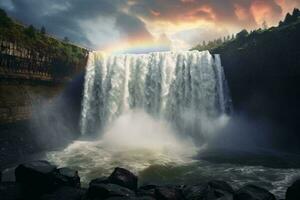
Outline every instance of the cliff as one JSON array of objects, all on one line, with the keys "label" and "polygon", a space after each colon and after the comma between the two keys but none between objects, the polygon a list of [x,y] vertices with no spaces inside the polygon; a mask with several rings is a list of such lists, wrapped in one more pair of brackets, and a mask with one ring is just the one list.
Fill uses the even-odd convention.
[{"label": "cliff", "polygon": [[82,85],[77,83],[77,79],[82,79],[87,60],[88,50],[84,48],[54,38],[46,34],[44,30],[38,31],[32,26],[27,27],[9,18],[4,11],[0,9],[0,147],[0,169],[5,166],[29,154],[60,146],[69,141],[79,133],[78,128],[78,118],[80,110],[80,100],[82,92]]},{"label": "cliff", "polygon": [[238,34],[235,39],[224,43],[215,48],[209,50],[215,54],[220,54],[231,93],[234,107],[236,113],[242,113],[252,118],[260,120],[267,120],[275,127],[272,134],[274,138],[279,137],[281,142],[285,143],[287,148],[293,147],[299,150],[299,130],[300,108],[299,104],[300,98],[300,36],[300,11],[296,8],[292,15],[288,14],[284,22],[280,22],[280,25],[266,30],[259,30],[249,33],[244,30]]},{"label": "cliff", "polygon": [[36,105],[51,99],[61,92],[67,82],[68,82],[77,74],[81,72],[84,68],[87,60],[88,50],[56,39],[51,37],[45,33],[45,29],[38,31],[32,26],[26,27],[14,21],[8,17],[4,11],[0,9],[0,98],[0,124],[14,122],[29,119],[31,114],[32,105]]}]

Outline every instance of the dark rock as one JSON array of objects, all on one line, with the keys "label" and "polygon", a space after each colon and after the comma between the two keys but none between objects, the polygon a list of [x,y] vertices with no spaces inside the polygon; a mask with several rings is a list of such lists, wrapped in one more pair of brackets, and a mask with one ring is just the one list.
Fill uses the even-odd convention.
[{"label": "dark rock", "polygon": [[289,187],[288,188],[286,194],[286,200],[299,200],[300,198],[300,179],[296,181]]},{"label": "dark rock", "polygon": [[275,196],[267,190],[254,185],[246,185],[238,190],[234,196],[234,200],[276,200]]},{"label": "dark rock", "polygon": [[56,171],[58,172],[55,172],[55,182],[60,186],[68,186],[80,188],[80,178],[78,174],[78,171],[70,169],[71,168],[61,168]]},{"label": "dark rock", "polygon": [[109,184],[97,183],[90,183],[90,186],[88,190],[88,197],[91,198],[99,198],[118,197],[134,197],[135,195],[135,193],[133,191],[119,185],[113,184],[107,183]]},{"label": "dark rock", "polygon": [[54,184],[55,180],[53,174],[56,170],[56,166],[50,164],[49,162],[45,161],[32,161],[34,162],[30,162],[23,164],[19,165],[15,170],[15,175],[17,184],[18,183],[20,183],[21,189],[24,196],[38,196],[46,192],[50,191],[54,189]]},{"label": "dark rock", "polygon": [[233,198],[234,191],[230,185],[223,181],[210,181],[210,182],[202,184],[191,186],[187,186],[183,188],[183,194],[186,200],[191,200],[203,199],[212,200],[220,199],[225,200],[232,200]]},{"label": "dark rock", "polygon": [[226,182],[224,181],[214,180],[209,182],[208,181],[208,185],[209,185],[213,188],[219,190],[225,191],[230,193],[233,194],[234,192],[233,188]]},{"label": "dark rock", "polygon": [[158,187],[154,185],[144,185],[146,186],[141,186],[137,191],[137,196],[141,197],[142,196],[146,196],[155,197],[155,189]]},{"label": "dark rock", "polygon": [[[265,31],[256,31],[248,36],[245,40],[236,40],[224,44],[215,49],[210,51],[213,54],[220,54],[225,75],[229,87],[235,113],[242,113],[249,119],[254,119],[255,123],[254,125],[255,129],[250,128],[243,130],[244,134],[249,134],[254,138],[263,136],[267,138],[267,131],[265,127],[271,125],[273,129],[269,132],[272,136],[272,147],[282,148],[283,151],[300,152],[300,142],[299,125],[298,121],[300,114],[300,108],[299,104],[300,94],[299,89],[295,90],[294,85],[300,85],[300,58],[299,60],[300,45],[295,45],[300,43],[300,24],[298,19],[298,23],[293,23],[287,26]],[[262,121],[258,119],[266,119],[266,123]],[[250,140],[246,140],[244,144],[248,144]],[[238,140],[240,146],[242,141]],[[230,132],[235,131],[230,128]],[[260,144],[256,144],[258,148]],[[258,126],[257,121],[260,121]]]},{"label": "dark rock", "polygon": [[155,185],[144,185],[138,188],[144,190],[149,190],[157,188],[157,186]]},{"label": "dark rock", "polygon": [[20,198],[21,197],[20,188],[19,184],[15,182],[1,182],[0,185],[0,199],[3,200],[15,200]]},{"label": "dark rock", "polygon": [[53,193],[44,195],[39,199],[43,200],[81,200],[86,192],[86,190],[72,187],[67,186],[63,186],[54,191]]},{"label": "dark rock", "polygon": [[137,200],[156,200],[156,198],[149,196],[140,196],[135,198]]},{"label": "dark rock", "polygon": [[137,184],[138,180],[137,176],[136,176],[131,172],[123,168],[118,168],[117,166],[113,172],[108,179],[109,182],[115,184],[128,188],[132,190],[136,190],[137,188]]},{"label": "dark rock", "polygon": [[151,197],[146,196],[144,197],[112,197],[105,199],[108,200],[155,200],[155,199]]},{"label": "dark rock", "polygon": [[177,188],[165,186],[163,187],[157,187],[155,190],[155,196],[157,200],[177,200],[182,199],[182,196],[180,191]]},{"label": "dark rock", "polygon": [[110,197],[105,200],[138,200],[136,198],[132,197]]},{"label": "dark rock", "polygon": [[93,179],[90,183],[89,185],[92,186],[90,185],[97,184],[102,184],[100,183],[105,184],[109,183],[108,179],[106,178],[108,177],[101,177],[99,178]]}]

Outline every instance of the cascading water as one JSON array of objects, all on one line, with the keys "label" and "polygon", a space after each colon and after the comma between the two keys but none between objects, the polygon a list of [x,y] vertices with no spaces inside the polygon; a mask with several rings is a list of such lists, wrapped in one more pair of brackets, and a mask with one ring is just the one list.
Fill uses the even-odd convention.
[{"label": "cascading water", "polygon": [[207,51],[202,52],[194,51],[184,51],[180,52],[161,52],[146,54],[141,54],[113,55],[106,57],[102,52],[94,52],[90,53],[89,59],[86,71],[84,95],[81,122],[81,131],[83,135],[91,135],[101,130],[109,123],[115,119],[124,112],[135,109],[145,110],[146,112],[154,117],[167,120],[180,132],[185,132],[191,135],[196,135],[202,130],[199,126],[199,117],[206,116],[204,117],[214,119],[230,110],[230,99],[226,86],[226,82],[221,63],[220,57],[216,54],[215,58]]},{"label": "cascading water", "polygon": [[[188,52],[165,52],[135,55],[116,55],[106,56],[100,52],[90,53],[86,71],[84,94],[82,109],[81,127],[82,135],[100,135],[98,139],[91,141],[75,141],[62,151],[47,152],[47,159],[62,167],[67,166],[79,170],[83,185],[87,184],[92,179],[110,174],[115,167],[124,167],[139,175],[139,184],[194,184],[212,179],[225,180],[233,185],[238,187],[246,183],[253,183],[269,189],[281,198],[290,181],[300,172],[296,169],[276,169],[259,166],[250,166],[231,163],[214,163],[202,160],[197,157],[200,148],[207,146],[202,145],[222,136],[214,134],[222,132],[228,118],[226,114],[231,111],[231,102],[219,55],[212,56],[208,51],[203,52],[191,51]],[[226,138],[230,143],[232,138]],[[213,153],[211,158],[216,159]]]}]

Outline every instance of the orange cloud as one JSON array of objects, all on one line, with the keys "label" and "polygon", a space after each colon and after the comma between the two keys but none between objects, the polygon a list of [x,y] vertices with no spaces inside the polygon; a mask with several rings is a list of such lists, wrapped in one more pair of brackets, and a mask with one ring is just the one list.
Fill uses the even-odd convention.
[{"label": "orange cloud", "polygon": [[235,11],[234,11],[236,16],[237,16],[239,20],[244,21],[249,19],[250,18],[249,14],[249,10],[237,4],[235,4],[234,7],[235,7]]},{"label": "orange cloud", "polygon": [[150,10],[150,11],[152,14],[152,15],[157,17],[160,16],[160,13],[154,10]]},{"label": "orange cloud", "polygon": [[258,24],[262,24],[264,20],[265,21],[272,21],[273,23],[273,11],[271,7],[266,3],[264,1],[256,0],[255,2],[254,0],[250,8],[251,14],[252,14],[254,18],[256,23]]}]

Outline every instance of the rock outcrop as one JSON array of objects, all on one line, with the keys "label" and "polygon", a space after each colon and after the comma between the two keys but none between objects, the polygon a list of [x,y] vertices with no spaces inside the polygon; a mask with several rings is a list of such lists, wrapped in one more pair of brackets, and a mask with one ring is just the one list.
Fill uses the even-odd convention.
[{"label": "rock outcrop", "polygon": [[[267,190],[254,185],[246,185],[235,191],[228,183],[218,180],[214,180],[206,182],[199,180],[199,184],[191,185],[146,185],[138,187],[138,177],[131,172],[123,168],[116,168],[110,176],[97,178],[91,181],[88,188],[82,188],[80,184],[80,178],[77,171],[67,168],[59,168],[46,161],[34,161],[19,165],[15,170],[16,182],[0,182],[0,194],[1,200],[18,200],[29,199],[52,200],[143,200],[276,200],[275,196]],[[286,200],[299,200],[300,182],[299,180],[288,188],[286,195]]]},{"label": "rock outcrop", "polygon": [[299,200],[300,198],[300,179],[296,181],[289,187],[288,188],[286,194],[286,200]]}]

